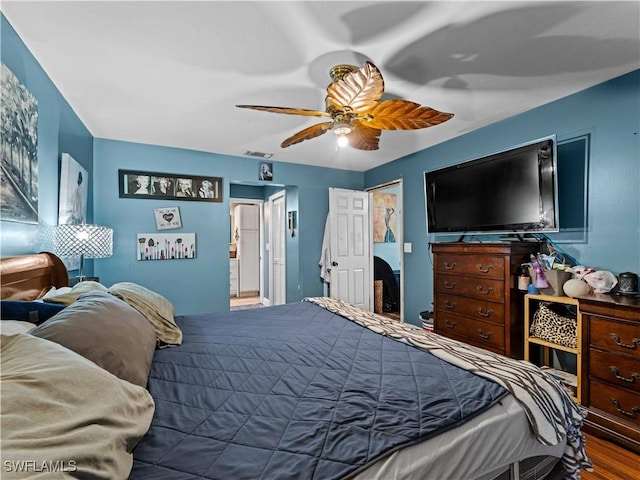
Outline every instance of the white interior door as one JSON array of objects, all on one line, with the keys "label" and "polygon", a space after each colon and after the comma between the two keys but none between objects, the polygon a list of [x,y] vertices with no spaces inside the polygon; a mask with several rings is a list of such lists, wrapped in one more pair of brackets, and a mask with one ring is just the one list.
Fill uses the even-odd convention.
[{"label": "white interior door", "polygon": [[285,192],[283,191],[269,197],[270,213],[270,256],[270,264],[269,273],[270,283],[269,294],[272,305],[278,305],[286,303],[286,204]]},{"label": "white interior door", "polygon": [[371,268],[372,258],[371,254],[369,202],[369,196],[368,192],[329,188],[329,217],[331,261],[331,273],[330,296],[367,310],[371,310],[372,273]]}]

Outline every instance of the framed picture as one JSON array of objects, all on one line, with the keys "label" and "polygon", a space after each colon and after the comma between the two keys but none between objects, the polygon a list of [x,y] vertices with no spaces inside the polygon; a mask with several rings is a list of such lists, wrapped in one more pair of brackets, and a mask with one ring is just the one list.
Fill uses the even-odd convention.
[{"label": "framed picture", "polygon": [[154,212],[155,214],[156,226],[158,230],[177,229],[182,227],[181,219],[180,216],[179,207],[168,207],[166,208],[155,208]]},{"label": "framed picture", "polygon": [[190,233],[170,234],[153,232],[155,233],[137,233],[137,243],[136,256],[138,261],[155,260],[165,260],[192,259],[196,258],[196,233]]},{"label": "framed picture", "polygon": [[[75,225],[86,223],[89,178],[88,171],[81,166],[69,153],[62,153],[61,158],[58,225],[69,224]],[[68,270],[76,270],[80,268],[80,256],[76,257],[64,257],[62,260]]]},{"label": "framed picture", "polygon": [[72,156],[66,153],[62,153],[61,160],[60,188],[59,195],[59,208],[58,221],[59,225],[68,224],[76,225],[86,223],[89,176],[87,170],[82,167]]},{"label": "framed picture", "polygon": [[383,193],[373,192],[373,239],[374,243],[393,243],[397,242],[395,233],[397,230],[397,198],[396,194]]},{"label": "framed picture", "polygon": [[259,180],[266,181],[272,181],[273,179],[273,164],[269,162],[262,162],[261,164],[260,162],[259,173]]},{"label": "framed picture", "polygon": [[[0,148],[2,152],[2,187],[0,191],[0,219],[12,222],[38,224],[38,132],[38,101],[4,63],[0,63],[0,69],[2,80],[2,87],[0,95],[0,116],[2,120],[2,135],[0,135]],[[7,236],[2,241],[6,242]]]},{"label": "framed picture", "polygon": [[222,202],[223,197],[222,177],[208,177],[179,174],[124,170],[119,170],[119,198],[128,198],[165,199],[195,201]]}]

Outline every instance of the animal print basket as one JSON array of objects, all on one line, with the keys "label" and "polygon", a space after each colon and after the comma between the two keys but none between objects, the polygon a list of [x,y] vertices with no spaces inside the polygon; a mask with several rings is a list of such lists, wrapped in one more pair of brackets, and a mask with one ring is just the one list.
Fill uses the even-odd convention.
[{"label": "animal print basket", "polygon": [[555,312],[549,308],[549,303],[545,302],[541,302],[537,310],[534,314],[530,329],[530,335],[553,343],[572,348],[577,348],[577,319],[561,315]]}]

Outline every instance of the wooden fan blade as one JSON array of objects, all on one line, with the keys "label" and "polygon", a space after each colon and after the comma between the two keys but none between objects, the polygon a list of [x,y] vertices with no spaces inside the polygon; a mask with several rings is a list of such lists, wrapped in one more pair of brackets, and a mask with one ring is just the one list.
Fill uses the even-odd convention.
[{"label": "wooden fan blade", "polygon": [[346,75],[341,79],[335,81],[327,87],[326,107],[333,106],[339,110],[344,111],[348,109],[356,113],[365,112],[374,107],[377,100],[381,98],[384,92],[384,82],[381,74],[375,65],[367,61],[361,68]]},{"label": "wooden fan blade", "polygon": [[236,105],[236,107],[241,108],[251,109],[270,112],[274,113],[287,114],[307,116],[324,117],[330,117],[331,115],[327,112],[304,109],[293,108],[285,107],[263,106],[255,105]]},{"label": "wooden fan blade", "polygon": [[280,148],[285,148],[292,145],[299,143],[305,140],[311,139],[319,136],[325,133],[333,128],[333,122],[322,122],[324,123],[317,124],[300,131],[283,141]]},{"label": "wooden fan blade", "polygon": [[367,126],[357,121],[351,123],[352,131],[347,136],[349,142],[349,146],[361,150],[377,150],[379,147],[379,137],[381,134],[381,130]]},{"label": "wooden fan blade", "polygon": [[432,108],[413,102],[404,100],[388,100],[379,102],[367,113],[373,117],[365,122],[367,126],[384,130],[412,130],[430,127],[445,122],[455,116],[451,113],[441,112]]}]

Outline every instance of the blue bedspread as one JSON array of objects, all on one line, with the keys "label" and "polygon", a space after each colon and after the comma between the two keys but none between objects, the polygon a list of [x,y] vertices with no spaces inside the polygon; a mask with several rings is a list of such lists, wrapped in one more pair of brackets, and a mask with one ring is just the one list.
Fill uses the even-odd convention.
[{"label": "blue bedspread", "polygon": [[156,401],[156,409],[150,430],[135,449],[131,479],[248,479],[336,479],[345,477],[397,448],[419,442],[458,425],[487,409],[507,393],[503,387],[443,361],[410,345],[381,335],[309,302],[219,314],[183,316],[176,319],[183,332],[183,345],[156,351],[149,380],[149,389]]}]

